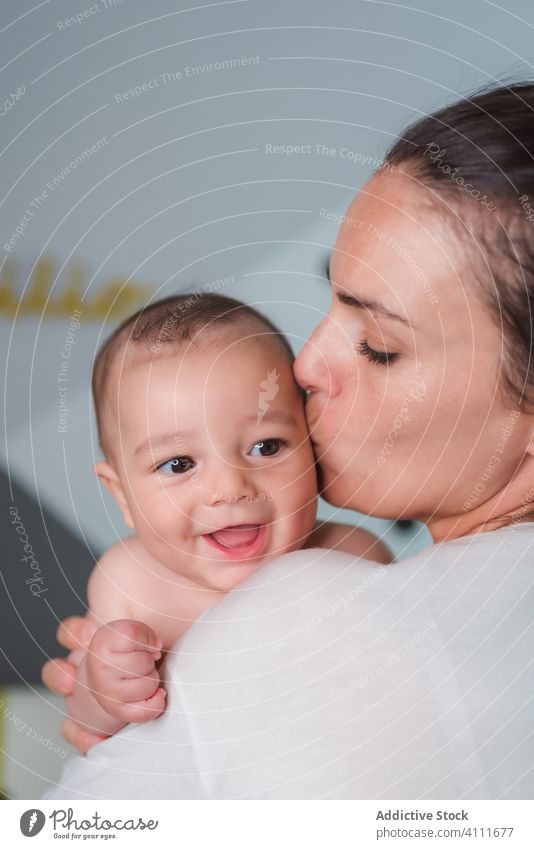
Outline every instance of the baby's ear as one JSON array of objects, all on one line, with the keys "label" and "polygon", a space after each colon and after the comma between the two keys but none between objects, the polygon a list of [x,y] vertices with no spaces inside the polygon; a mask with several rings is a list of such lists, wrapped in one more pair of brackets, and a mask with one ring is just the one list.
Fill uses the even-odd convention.
[{"label": "baby's ear", "polygon": [[111,464],[106,461],[100,461],[94,465],[94,472],[116,500],[122,512],[125,523],[130,529],[134,529],[134,524],[127,501],[119,476]]}]

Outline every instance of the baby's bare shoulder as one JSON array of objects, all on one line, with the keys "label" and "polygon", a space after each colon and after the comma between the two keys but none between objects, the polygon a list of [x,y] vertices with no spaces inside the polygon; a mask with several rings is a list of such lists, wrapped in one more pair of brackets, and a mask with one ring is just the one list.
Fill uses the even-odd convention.
[{"label": "baby's bare shoulder", "polygon": [[314,547],[325,548],[342,551],[384,564],[391,563],[393,559],[391,553],[385,544],[369,531],[340,523],[318,521],[306,545],[307,548]]},{"label": "baby's bare shoulder", "polygon": [[90,579],[112,579],[120,575],[126,568],[131,575],[137,565],[144,566],[149,556],[137,536],[132,536],[119,541],[112,546],[103,553],[96,564]]},{"label": "baby's bare shoulder", "polygon": [[136,598],[136,589],[141,583],[141,577],[146,567],[149,556],[137,536],[132,536],[118,542],[104,552],[94,567],[88,582],[87,593],[89,609],[94,616],[104,621],[131,616],[132,603]]}]

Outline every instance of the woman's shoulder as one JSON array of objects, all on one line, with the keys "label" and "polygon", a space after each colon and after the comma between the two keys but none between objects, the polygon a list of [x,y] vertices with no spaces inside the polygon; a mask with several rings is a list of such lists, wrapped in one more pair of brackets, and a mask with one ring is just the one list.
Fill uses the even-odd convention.
[{"label": "woman's shoulder", "polygon": [[205,644],[206,650],[213,650],[213,635],[216,634],[219,648],[241,645],[248,640],[276,641],[291,633],[297,623],[325,608],[345,606],[362,597],[366,588],[384,586],[384,574],[396,568],[394,564],[383,565],[342,551],[319,548],[308,548],[285,553],[264,566],[232,591],[215,607],[205,613],[182,638],[181,645],[186,647],[192,641],[195,646],[195,653],[202,652],[200,646]]},{"label": "woman's shoulder", "polygon": [[486,558],[490,555],[497,558],[505,556],[505,552],[512,552],[519,556],[524,552],[534,549],[534,522],[528,522],[520,523],[516,522],[495,529],[478,532],[437,543],[432,546],[436,555],[441,557],[466,556],[473,558]]},{"label": "woman's shoulder", "polygon": [[393,558],[389,549],[382,540],[369,531],[361,527],[336,522],[324,521],[317,521],[307,542],[305,548],[323,548],[341,551],[373,561],[385,564],[392,562]]},{"label": "woman's shoulder", "polygon": [[[427,545],[416,554],[397,562],[384,565],[344,551],[321,548],[306,548],[283,554],[264,566],[232,591],[215,609],[214,619],[270,615],[284,617],[290,609],[316,607],[318,603],[328,605],[343,597],[358,599],[358,607],[372,606],[394,596],[405,601],[407,594],[421,594],[428,590],[433,594],[448,583],[451,591],[467,581],[469,574],[494,575],[497,581],[505,568],[516,563],[527,566],[530,558],[523,556],[526,552],[534,552],[534,523],[465,536],[454,540]],[[525,568],[517,572],[531,572]]]},{"label": "woman's shoulder", "polygon": [[515,531],[480,534],[448,542],[431,544],[414,556],[386,566],[344,552],[321,549],[302,549],[279,556],[229,593],[221,602],[201,617],[181,638],[170,661],[171,674],[185,675],[187,680],[209,680],[216,666],[219,674],[241,675],[247,663],[264,674],[274,662],[291,665],[310,654],[332,651],[336,656],[342,644],[353,652],[383,641],[387,657],[417,635],[418,653],[438,652],[458,632],[458,622],[472,623],[476,633],[462,631],[461,650],[470,651],[480,637],[480,631],[487,634],[502,618],[502,612],[517,607],[512,627],[522,627],[523,616],[531,617],[533,585],[528,557],[520,557],[529,541],[534,548],[534,526],[520,530],[524,545],[511,552],[505,541],[514,538]]}]

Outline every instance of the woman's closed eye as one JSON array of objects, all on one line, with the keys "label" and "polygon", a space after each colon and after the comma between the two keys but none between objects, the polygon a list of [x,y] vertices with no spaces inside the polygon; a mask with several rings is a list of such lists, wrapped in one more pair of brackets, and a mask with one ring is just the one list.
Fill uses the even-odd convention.
[{"label": "woman's closed eye", "polygon": [[377,350],[370,347],[366,339],[365,339],[358,343],[357,348],[358,352],[366,357],[371,362],[375,364],[386,365],[391,364],[399,358],[400,354],[391,352]]},{"label": "woman's closed eye", "polygon": [[157,467],[157,471],[162,471],[168,474],[183,474],[189,471],[196,465],[194,460],[188,456],[178,456],[161,464]]},{"label": "woman's closed eye", "polygon": [[[281,448],[289,444],[286,440],[279,438],[268,438],[270,439],[261,440],[253,444],[250,454],[253,456],[269,457],[278,454]],[[260,453],[252,453],[257,446]]]}]

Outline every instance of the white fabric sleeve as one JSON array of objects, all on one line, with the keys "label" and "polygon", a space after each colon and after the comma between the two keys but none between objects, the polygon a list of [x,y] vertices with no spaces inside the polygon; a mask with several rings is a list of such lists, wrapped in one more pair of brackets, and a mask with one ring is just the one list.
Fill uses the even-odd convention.
[{"label": "white fabric sleeve", "polygon": [[282,798],[531,798],[534,791],[534,742],[532,713],[534,640],[532,623],[534,526],[530,524],[430,546],[417,556],[387,567],[337,552],[315,549],[288,553],[262,569],[203,617],[181,638],[167,664],[169,698],[166,713],[153,723],[130,727],[67,766],[60,784],[46,798]]}]

